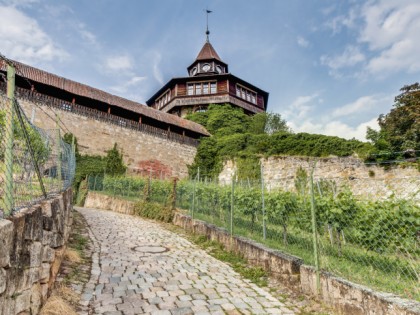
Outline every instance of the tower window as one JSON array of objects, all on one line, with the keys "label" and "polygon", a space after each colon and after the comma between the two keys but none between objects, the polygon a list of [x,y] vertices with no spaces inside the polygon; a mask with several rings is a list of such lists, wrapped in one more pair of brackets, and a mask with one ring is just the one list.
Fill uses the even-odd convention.
[{"label": "tower window", "polygon": [[217,83],[215,82],[196,82],[192,83],[188,83],[187,86],[187,95],[196,95],[209,94],[213,94],[217,93]]},{"label": "tower window", "polygon": [[257,93],[254,92],[238,84],[236,86],[236,96],[241,98],[251,103],[256,104],[257,102]]},{"label": "tower window", "polygon": [[169,88],[161,97],[156,100],[156,105],[157,109],[160,109],[166,105],[171,99],[171,91]]}]

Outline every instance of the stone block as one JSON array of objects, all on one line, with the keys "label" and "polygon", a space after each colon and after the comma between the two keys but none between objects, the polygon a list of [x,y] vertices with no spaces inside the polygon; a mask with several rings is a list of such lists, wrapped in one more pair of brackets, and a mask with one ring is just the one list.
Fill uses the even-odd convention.
[{"label": "stone block", "polygon": [[55,255],[55,250],[53,249],[47,245],[43,246],[43,249],[42,262],[50,262],[54,261]]},{"label": "stone block", "polygon": [[49,282],[50,274],[51,265],[48,263],[42,263],[42,265],[40,269],[40,274],[39,279],[40,277],[40,283],[43,284],[47,283]]},{"label": "stone block", "polygon": [[7,279],[6,270],[2,268],[0,268],[0,295],[4,292],[5,292],[7,285]]},{"label": "stone block", "polygon": [[15,294],[15,313],[13,314],[18,314],[22,312],[27,311],[29,312],[31,307],[31,290],[25,290],[27,291],[20,292]]},{"label": "stone block", "polygon": [[5,296],[1,297],[0,295],[0,314],[4,315],[9,314],[15,314],[15,300],[8,296]]},{"label": "stone block", "polygon": [[43,247],[41,243],[42,242],[34,242],[29,246],[30,260],[30,268],[40,267],[42,262],[43,252]]},{"label": "stone block", "polygon": [[52,287],[53,285],[59,270],[64,254],[65,250],[65,247],[60,247],[55,250],[55,259],[53,263],[51,265],[50,272],[49,287]]},{"label": "stone block", "polygon": [[31,289],[30,308],[31,315],[32,314],[38,314],[41,308],[42,304],[42,291],[41,286],[38,282],[37,284],[33,285]]},{"label": "stone block", "polygon": [[0,219],[0,268],[3,267],[8,267],[10,263],[10,253],[12,248],[13,240],[13,229],[14,227],[12,222],[7,220]]},{"label": "stone block", "polygon": [[42,208],[38,205],[28,209],[25,212],[25,221],[24,238],[25,240],[40,241],[42,238],[42,231],[43,233],[42,224]]},{"label": "stone block", "polygon": [[50,217],[52,216],[51,205],[51,200],[44,200],[46,201],[42,201],[41,204],[42,212],[44,217]]},{"label": "stone block", "polygon": [[42,303],[43,305],[46,301],[48,297],[48,293],[49,289],[48,284],[41,284],[41,293]]}]

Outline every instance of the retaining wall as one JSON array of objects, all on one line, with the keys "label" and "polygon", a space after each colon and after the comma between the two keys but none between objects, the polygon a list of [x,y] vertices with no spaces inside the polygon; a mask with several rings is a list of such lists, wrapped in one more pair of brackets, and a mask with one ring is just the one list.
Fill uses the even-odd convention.
[{"label": "retaining wall", "polygon": [[7,315],[37,314],[51,291],[63,257],[72,223],[72,191],[70,189],[30,208],[23,209],[7,219],[0,219],[0,314]]},{"label": "retaining wall", "polygon": [[[355,195],[375,199],[384,199],[394,196],[402,198],[415,198],[420,199],[419,189],[420,185],[420,173],[416,166],[394,165],[386,167],[375,165],[366,165],[361,159],[350,157],[341,158],[337,157],[318,158],[291,156],[274,156],[267,158],[261,158],[260,161],[263,166],[263,176],[265,185],[269,190],[278,188],[288,191],[295,191],[295,179],[297,171],[301,167],[310,175],[314,160],[318,160],[314,172],[314,179],[324,179],[334,181],[338,187],[348,187]],[[225,162],[223,169],[219,176],[219,182],[226,184],[230,184],[237,167],[235,163],[231,160]]]}]

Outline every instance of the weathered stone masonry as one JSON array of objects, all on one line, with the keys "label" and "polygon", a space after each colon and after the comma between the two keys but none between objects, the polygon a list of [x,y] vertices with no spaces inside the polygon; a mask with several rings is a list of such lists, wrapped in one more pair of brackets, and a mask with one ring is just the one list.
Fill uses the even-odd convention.
[{"label": "weathered stone masonry", "polygon": [[64,124],[78,139],[79,149],[82,154],[94,154],[103,156],[106,155],[106,151],[111,149],[116,142],[122,150],[124,161],[131,172],[142,173],[147,173],[152,172],[154,177],[169,177],[174,176],[182,178],[187,176],[188,172],[187,165],[192,164],[196,151],[196,147],[188,144],[184,144],[160,137],[97,120],[63,110],[53,109],[47,106],[37,105],[26,100],[18,100],[28,117],[31,117],[34,109],[34,124],[39,127],[45,129],[56,129],[55,112],[59,114],[60,119]]},{"label": "weathered stone masonry", "polygon": [[0,314],[8,315],[21,314],[37,314],[48,296],[53,285],[63,257],[72,222],[72,191],[70,189],[54,197],[30,208],[23,209],[8,219],[0,219]]}]

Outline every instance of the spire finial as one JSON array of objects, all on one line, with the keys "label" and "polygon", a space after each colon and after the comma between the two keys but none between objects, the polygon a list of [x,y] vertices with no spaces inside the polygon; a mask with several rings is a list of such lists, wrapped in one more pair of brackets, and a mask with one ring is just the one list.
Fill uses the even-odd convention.
[{"label": "spire finial", "polygon": [[208,26],[208,17],[211,12],[212,14],[212,11],[207,9],[205,10],[206,12],[206,19],[207,23],[206,32],[206,41],[209,42],[209,36],[210,32]]}]

